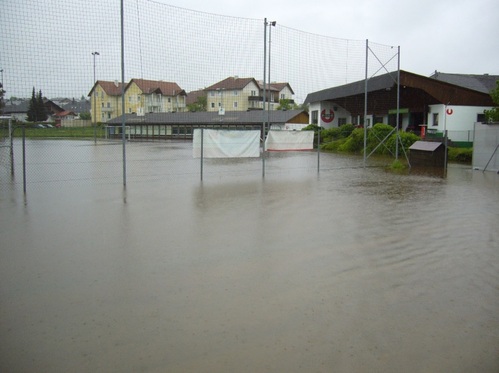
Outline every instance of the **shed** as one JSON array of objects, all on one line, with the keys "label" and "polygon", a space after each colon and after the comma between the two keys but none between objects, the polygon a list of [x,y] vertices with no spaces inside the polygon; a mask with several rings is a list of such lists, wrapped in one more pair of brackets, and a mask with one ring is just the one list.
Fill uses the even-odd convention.
[{"label": "shed", "polygon": [[445,168],[446,156],[446,147],[443,143],[439,142],[423,141],[417,141],[409,147],[410,153],[409,157],[411,166],[420,167],[424,167]]}]

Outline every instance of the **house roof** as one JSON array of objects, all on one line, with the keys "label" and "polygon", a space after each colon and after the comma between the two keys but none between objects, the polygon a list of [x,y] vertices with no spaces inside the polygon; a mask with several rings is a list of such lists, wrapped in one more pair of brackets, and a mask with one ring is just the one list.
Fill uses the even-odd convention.
[{"label": "house roof", "polygon": [[286,87],[288,87],[292,94],[294,94],[294,92],[291,87],[289,83],[270,83],[270,87],[275,89],[280,92],[281,91]]},{"label": "house roof", "polygon": [[196,103],[199,97],[201,97],[206,96],[206,92],[203,90],[195,90],[197,91],[192,91],[188,93],[187,94],[186,103],[187,105],[191,104]]},{"label": "house roof", "polygon": [[240,78],[236,76],[232,76],[234,77],[229,77],[225,79],[206,88],[205,87],[205,91],[218,90],[216,89],[233,90],[240,90],[245,88],[250,82],[254,82],[255,86],[259,86],[257,81],[253,78]]},{"label": "house roof", "polygon": [[72,116],[76,116],[76,113],[72,111],[66,110],[63,111],[58,113],[57,116],[62,117],[72,115]]},{"label": "house roof", "polygon": [[433,152],[434,151],[441,146],[443,146],[444,145],[440,142],[419,141],[415,141],[409,148],[409,150],[417,150]]},{"label": "house roof", "polygon": [[186,95],[185,91],[175,82],[157,81],[152,80],[138,79],[134,78],[126,86],[125,90],[129,88],[134,82],[141,90],[144,94],[148,94],[157,93],[166,96]]},{"label": "house roof", "polygon": [[[487,106],[493,105],[489,94],[461,86],[423,76],[406,71],[400,70],[400,84],[401,88],[423,91],[434,99],[435,103],[450,103],[454,105]],[[333,101],[342,98],[363,95],[365,92],[365,80],[359,81],[311,93],[306,96],[305,103],[310,103],[324,101]],[[368,93],[379,91],[395,91],[397,79],[397,71],[369,78],[367,82],[367,89]]]},{"label": "house roof", "polygon": [[116,81],[106,81],[98,80],[94,85],[88,95],[89,96],[93,95],[92,94],[92,93],[97,86],[97,85],[101,86],[101,87],[108,96],[120,96],[121,94],[123,83]]},{"label": "house roof", "polygon": [[499,75],[494,75],[484,74],[480,75],[474,74],[466,74],[444,73],[436,71],[429,77],[431,78],[474,90],[486,93],[489,93],[497,87],[495,82],[499,81]]},{"label": "house roof", "polygon": [[[191,112],[169,113],[149,113],[139,117],[135,114],[125,114],[125,121],[127,125],[144,123],[151,124],[192,124],[196,125],[203,124],[219,124],[222,122],[226,124],[262,124],[264,119],[262,111],[226,111],[224,116],[220,116],[217,112]],[[277,110],[270,111],[269,120],[272,124],[288,123],[296,117],[305,112],[301,110],[290,110],[286,111]],[[122,118],[121,116],[106,122],[109,124],[121,124]]]}]

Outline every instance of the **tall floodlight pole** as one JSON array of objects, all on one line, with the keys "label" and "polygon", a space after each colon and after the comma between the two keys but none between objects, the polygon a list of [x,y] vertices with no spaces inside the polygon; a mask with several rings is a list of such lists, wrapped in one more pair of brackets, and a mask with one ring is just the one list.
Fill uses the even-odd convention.
[{"label": "tall floodlight pole", "polygon": [[263,116],[262,115],[263,139],[263,148],[262,159],[262,176],[265,177],[265,158],[266,148],[265,144],[266,138],[266,123],[265,114],[266,92],[266,73],[267,59],[266,55],[267,39],[267,17],[264,20],[264,58],[263,81],[263,106],[262,110]]},{"label": "tall floodlight pole", "polygon": [[398,160],[399,152],[399,141],[401,141],[399,132],[400,110],[400,45],[398,48],[398,56],[397,77],[397,105],[396,126],[396,160]]},{"label": "tall floodlight pole", "polygon": [[269,27],[269,38],[268,59],[268,71],[269,99],[267,111],[267,123],[269,131],[270,129],[270,107],[272,95],[271,90],[271,80],[270,76],[271,70],[271,31],[272,27],[275,27],[276,23],[276,21],[272,21],[268,23]]},{"label": "tall floodlight pole", "polygon": [[95,90],[96,84],[96,56],[100,55],[99,52],[95,51],[96,52],[92,52],[93,58],[93,72],[94,88],[93,97],[94,105],[94,109],[92,114],[93,119],[94,135],[94,143],[96,143],[96,128],[97,124],[96,111],[96,94]]},{"label": "tall floodlight pole", "polygon": [[124,62],[124,5],[123,0],[121,0],[121,61],[121,75],[122,85],[121,89],[122,111],[122,124],[121,122],[122,133],[123,163],[123,183],[125,189],[126,187],[126,145],[125,122],[126,122],[125,115],[125,94],[124,90],[125,86],[124,81],[125,83]]},{"label": "tall floodlight pole", "polygon": [[367,95],[368,87],[368,63],[369,47],[369,43],[367,38],[366,41],[366,47],[365,68],[365,75],[364,96],[364,119],[363,123],[364,129],[364,167],[366,167],[367,151],[367,105],[368,93]]}]

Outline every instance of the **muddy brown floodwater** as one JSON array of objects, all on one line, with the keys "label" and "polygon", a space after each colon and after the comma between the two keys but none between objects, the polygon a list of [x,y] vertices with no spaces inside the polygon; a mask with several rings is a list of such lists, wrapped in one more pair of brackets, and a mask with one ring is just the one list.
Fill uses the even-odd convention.
[{"label": "muddy brown floodwater", "polygon": [[[395,175],[378,168],[359,168],[359,158],[327,154],[321,155],[321,173],[314,172],[316,155],[309,153],[271,155],[264,179],[258,161],[206,161],[203,182],[199,180],[198,160],[192,160],[190,145],[129,145],[130,173],[126,192],[118,181],[103,179],[105,175],[119,175],[119,164],[106,163],[106,151],[93,147],[81,148],[90,161],[71,170],[78,182],[43,181],[57,171],[40,172],[29,186],[27,197],[4,186],[0,201],[0,372],[464,372],[495,373],[499,371],[499,175],[451,165],[446,178],[423,175]],[[158,159],[174,160],[165,167]]]}]

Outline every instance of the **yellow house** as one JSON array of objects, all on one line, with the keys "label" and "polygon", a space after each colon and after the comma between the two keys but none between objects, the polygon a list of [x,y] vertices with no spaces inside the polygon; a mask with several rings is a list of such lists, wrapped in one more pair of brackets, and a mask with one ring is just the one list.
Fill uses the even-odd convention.
[{"label": "yellow house", "polygon": [[122,84],[117,81],[112,82],[110,81],[105,81],[97,80],[88,96],[90,97],[92,121],[96,123],[100,122],[104,123],[122,114],[121,106],[122,102],[121,98]]},{"label": "yellow house", "polygon": [[[263,110],[263,83],[257,81],[253,78],[240,78],[234,75],[204,89],[207,95],[207,111],[236,111],[259,110]],[[274,83],[266,85],[265,103],[265,107],[274,110],[278,108],[280,99],[287,99],[291,104],[295,102],[291,99],[294,93],[288,83]]]},{"label": "yellow house", "polygon": [[136,113],[140,115],[147,113],[170,112],[182,112],[186,111],[186,92],[179,87],[177,83],[139,79],[132,79],[127,85],[125,89],[125,103],[126,113]]}]

